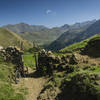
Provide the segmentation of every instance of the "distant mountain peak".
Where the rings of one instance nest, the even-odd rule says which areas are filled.
[[[95,19],[91,21],[80,22],[76,22],[75,24],[70,25],[66,24],[60,27],[63,29],[75,29],[80,28],[86,26],[88,26],[96,22],[98,20]]]
[[[27,32],[40,31],[44,29],[46,29],[48,28],[42,25],[30,25],[26,23],[22,22],[21,23],[12,25],[8,25],[2,26],[5,28],[17,33]]]
[[[79,42],[92,36],[96,34],[99,34],[100,32],[100,20],[91,20],[93,21],[88,21],[80,23],[76,23],[70,26],[72,28],[68,31],[67,31],[61,35],[58,39],[51,43],[48,47],[49,49],[54,50],[56,51],[66,47],[67,46],[77,42]]]
[[[64,25],[60,27],[63,29],[68,29],[70,26],[71,25],[65,24]]]

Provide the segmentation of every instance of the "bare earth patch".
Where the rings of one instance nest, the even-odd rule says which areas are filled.
[[[44,86],[47,81],[47,79],[43,77],[39,77],[35,76],[34,72],[35,74],[35,71],[33,72],[34,71],[29,68],[29,71],[30,75],[29,76],[25,78],[21,78],[19,83],[13,86],[16,88],[17,91],[17,89],[26,88],[28,92],[29,93],[25,96],[26,98],[26,100],[37,100],[37,98],[39,95]]]

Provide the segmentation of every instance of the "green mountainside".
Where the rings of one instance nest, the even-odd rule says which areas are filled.
[[[48,48],[52,50],[56,50],[56,51],[66,47],[67,46],[77,42],[79,42],[92,36],[96,34],[99,34],[100,32],[100,20],[97,21],[84,30],[79,31],[73,30],[74,31],[71,30],[70,32],[70,30],[61,35],[60,37],[49,45]]]
[[[80,23],[76,23],[72,25],[70,25],[66,24],[60,27],[47,28],[47,27],[40,25],[29,25],[25,23],[23,23],[12,25],[8,25],[2,26],[5,28],[17,33],[18,34],[26,40],[33,42],[33,41],[39,45],[47,45],[54,41],[65,32],[69,30],[69,31],[73,32],[73,30],[77,31],[81,30],[85,30],[87,28],[97,20],[91,20],[93,21],[88,21]],[[72,34],[70,34],[70,37],[72,37]]]
[[[100,100],[100,34],[98,34],[94,36],[85,40],[71,45],[62,50],[58,53],[56,53],[56,57],[52,55],[45,56],[48,57],[43,60],[42,58],[41,65],[44,65],[45,63],[46,68],[41,70],[45,71],[43,70],[47,71],[47,76],[51,71],[51,75],[50,79],[45,85],[38,98],[38,100],[67,100],[65,99],[72,100]],[[47,58],[49,62],[45,62],[46,60]],[[50,64],[51,66],[48,65]],[[49,98],[51,99],[48,99]]]
[[[57,53],[58,52],[54,53],[49,51],[42,50],[36,55],[38,59],[37,61],[39,66],[38,65],[38,69],[39,70],[35,69],[35,57],[33,53],[32,54],[28,53],[30,54],[25,53],[24,56],[24,62],[25,66],[28,66],[30,72],[26,74],[26,77],[21,77],[19,82],[18,84],[14,84],[13,80],[12,80],[14,72],[15,65],[14,65],[3,60],[3,58],[0,54],[0,99],[3,100],[31,100],[36,96],[35,100],[66,100],[67,97],[68,99],[69,100],[100,100],[100,34],[98,34],[94,36],[80,42],[71,45],[61,50]],[[44,83],[41,89],[37,86],[42,86],[41,85],[43,81]],[[4,33],[6,34],[11,31],[9,31],[4,29],[1,29],[6,31],[8,31]],[[24,88],[21,87],[23,86]],[[35,88],[36,85],[37,87]]]
[[[64,32],[66,31],[64,30],[62,30],[58,28],[55,28],[51,29],[45,29],[40,31],[26,32],[19,34],[21,37],[25,39],[31,41],[29,42],[33,42],[33,40],[36,44],[41,45],[47,45],[51,43],[51,42],[55,40]]]
[[[81,50],[82,51],[83,49],[84,53],[85,53],[92,56],[93,55],[95,54],[96,57],[99,56],[99,52],[100,54],[99,50],[100,36],[100,34],[96,34],[96,35],[87,39],[77,43],[75,43],[60,50],[60,52],[64,53],[71,52],[80,51]]]
[[[25,49],[31,48],[32,47],[31,43],[27,42],[29,41],[24,40],[18,35],[15,33],[3,28],[0,28],[0,45],[4,47],[11,46],[16,46],[20,47],[20,42],[23,42]]]
[[[29,25],[25,23],[20,23],[18,24],[13,25],[9,24],[4,26],[3,27],[8,29],[12,31],[17,33],[26,32],[39,31],[43,30],[41,29],[46,29],[48,28],[42,25]]]
[[[71,45],[60,50],[61,52],[74,51],[78,49],[82,49],[83,48],[87,45],[90,40],[93,41],[91,40],[95,40],[100,39],[100,34],[96,34],[96,35],[87,39],[77,43],[75,43]]]
[[[19,23],[21,24],[10,25],[2,26],[5,28],[17,33],[18,34],[23,38],[26,40],[27,40],[31,42],[33,42],[33,40],[36,44],[41,45],[45,45],[49,44],[53,41],[57,39],[62,33],[66,31],[66,29],[62,29],[58,27],[52,28],[52,29],[44,27],[46,26],[34,25],[30,25],[23,23]]]

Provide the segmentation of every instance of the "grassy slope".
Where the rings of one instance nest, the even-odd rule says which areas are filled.
[[[91,76],[92,75],[100,75],[100,66],[94,66],[94,69],[93,66],[90,66],[90,67],[86,69],[82,68],[75,69],[74,71],[70,73],[66,73],[65,71],[65,73],[63,72],[57,73],[57,72],[52,76],[53,78],[53,80],[50,80],[46,85],[46,87],[50,86],[54,88],[55,87],[59,87],[57,88],[62,87],[63,89],[64,85],[65,84],[62,85],[63,82],[68,83],[66,82],[70,82],[73,80],[71,79],[80,74]],[[96,90],[95,94],[94,95],[96,94],[99,98],[100,94],[100,85],[92,84],[92,82],[89,82],[88,79],[89,78],[85,79],[84,80],[84,84],[86,84],[88,86],[92,85]],[[96,80],[96,82],[100,83],[100,80]],[[86,93],[86,90],[83,90],[81,87],[81,91],[85,91]],[[72,94],[74,92],[72,89]],[[73,66],[74,69],[76,66]],[[80,83],[79,86],[81,86]],[[71,85],[73,86],[72,83]],[[75,87],[74,90],[76,89]],[[64,92],[63,90],[62,92]],[[59,98],[58,100],[60,100]]]
[[[64,95],[67,99],[70,95],[70,100],[79,100],[79,99],[75,99],[75,97],[79,97],[80,96],[76,94],[79,93],[79,94],[83,93],[82,96],[83,97],[84,97],[84,93],[88,93],[86,92],[89,91],[91,95],[95,96],[95,98],[97,97],[98,99],[91,99],[92,100],[100,100],[100,79],[95,79],[97,78],[91,79],[90,79],[93,74],[93,78],[95,75],[100,76],[100,65],[97,66],[97,65],[85,64],[84,62],[84,65],[79,64],[75,65],[70,65],[66,66],[66,70],[58,72],[54,72],[51,80],[46,84],[45,85],[45,91],[47,91],[50,90],[48,93],[47,95],[43,94],[44,93],[41,93],[40,98],[45,98],[45,96],[51,95],[51,90],[49,89],[53,89],[51,88],[55,89],[53,90],[52,91],[55,91],[56,88],[60,89],[61,93],[56,96],[58,96],[57,100],[67,100],[65,99],[64,99]],[[100,40],[100,34],[98,34],[94,36],[81,42],[77,43],[76,43],[61,50],[63,52],[71,51],[72,52],[76,50],[76,49],[83,48],[87,45],[89,41]],[[61,55],[59,56],[66,55],[66,53],[65,53],[53,53],[56,55]],[[86,88],[87,87],[85,86],[90,87],[91,92]],[[82,79],[80,80],[79,78],[78,80],[78,76]],[[59,95],[63,98],[61,99],[60,97],[59,99]],[[61,68],[64,65],[60,65]],[[67,72],[67,70],[70,70],[70,72]],[[82,76],[85,76],[85,78],[82,78]],[[80,99],[82,100],[87,100],[87,99]],[[89,97],[90,99],[91,97],[90,95]],[[41,100],[43,99],[39,99],[37,100]],[[96,57],[95,60],[97,60]],[[77,89],[78,86],[79,89]],[[67,92],[65,91],[68,90]],[[76,85],[77,87],[75,87]],[[95,89],[95,93],[94,91]],[[44,95],[44,97],[42,96]],[[86,97],[88,98],[88,96]],[[69,91],[71,92],[68,92]],[[88,99],[89,100],[91,100],[89,99]]]
[[[0,28],[0,45],[5,47],[9,46],[13,46],[11,45],[15,46],[13,45],[20,47],[20,42],[21,40],[24,44],[25,49],[30,48],[32,46],[28,41],[24,40],[19,36],[13,32],[10,31],[6,29]]]
[[[63,52],[72,51],[76,50],[80,48],[84,48],[90,40],[94,40],[99,39],[100,41],[100,34],[98,34],[90,38],[85,40],[71,45],[65,48],[60,50],[61,51]]]
[[[12,76],[14,69],[14,65],[13,65],[9,63],[4,62],[2,57],[0,55],[0,100],[25,100],[24,96],[22,96],[24,95],[20,93],[16,93],[12,86],[13,80],[12,81]]]
[[[57,51],[63,48],[64,48],[69,45],[75,43],[76,40],[73,40],[79,35],[81,35],[79,34],[87,28],[82,27],[84,28],[81,28],[69,30],[65,32],[58,38],[49,45],[48,48],[54,51]]]

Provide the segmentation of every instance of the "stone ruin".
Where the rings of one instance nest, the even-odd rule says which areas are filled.
[[[23,71],[24,73],[24,68],[23,55],[22,57],[23,53],[23,52],[20,51],[19,48],[10,46],[6,48],[1,51],[2,52],[2,56],[3,56],[5,61],[7,62],[11,62],[12,63],[16,66],[16,70],[19,70],[22,76],[24,75]]]
[[[61,56],[54,56],[54,54],[50,51],[45,51],[44,49],[40,51],[38,57],[38,69],[39,73],[48,75],[52,75],[54,70],[58,70],[61,69],[59,70],[63,69],[63,65],[65,65],[65,66],[69,64],[73,65],[78,64],[78,62],[74,54],[72,54],[60,57]]]

